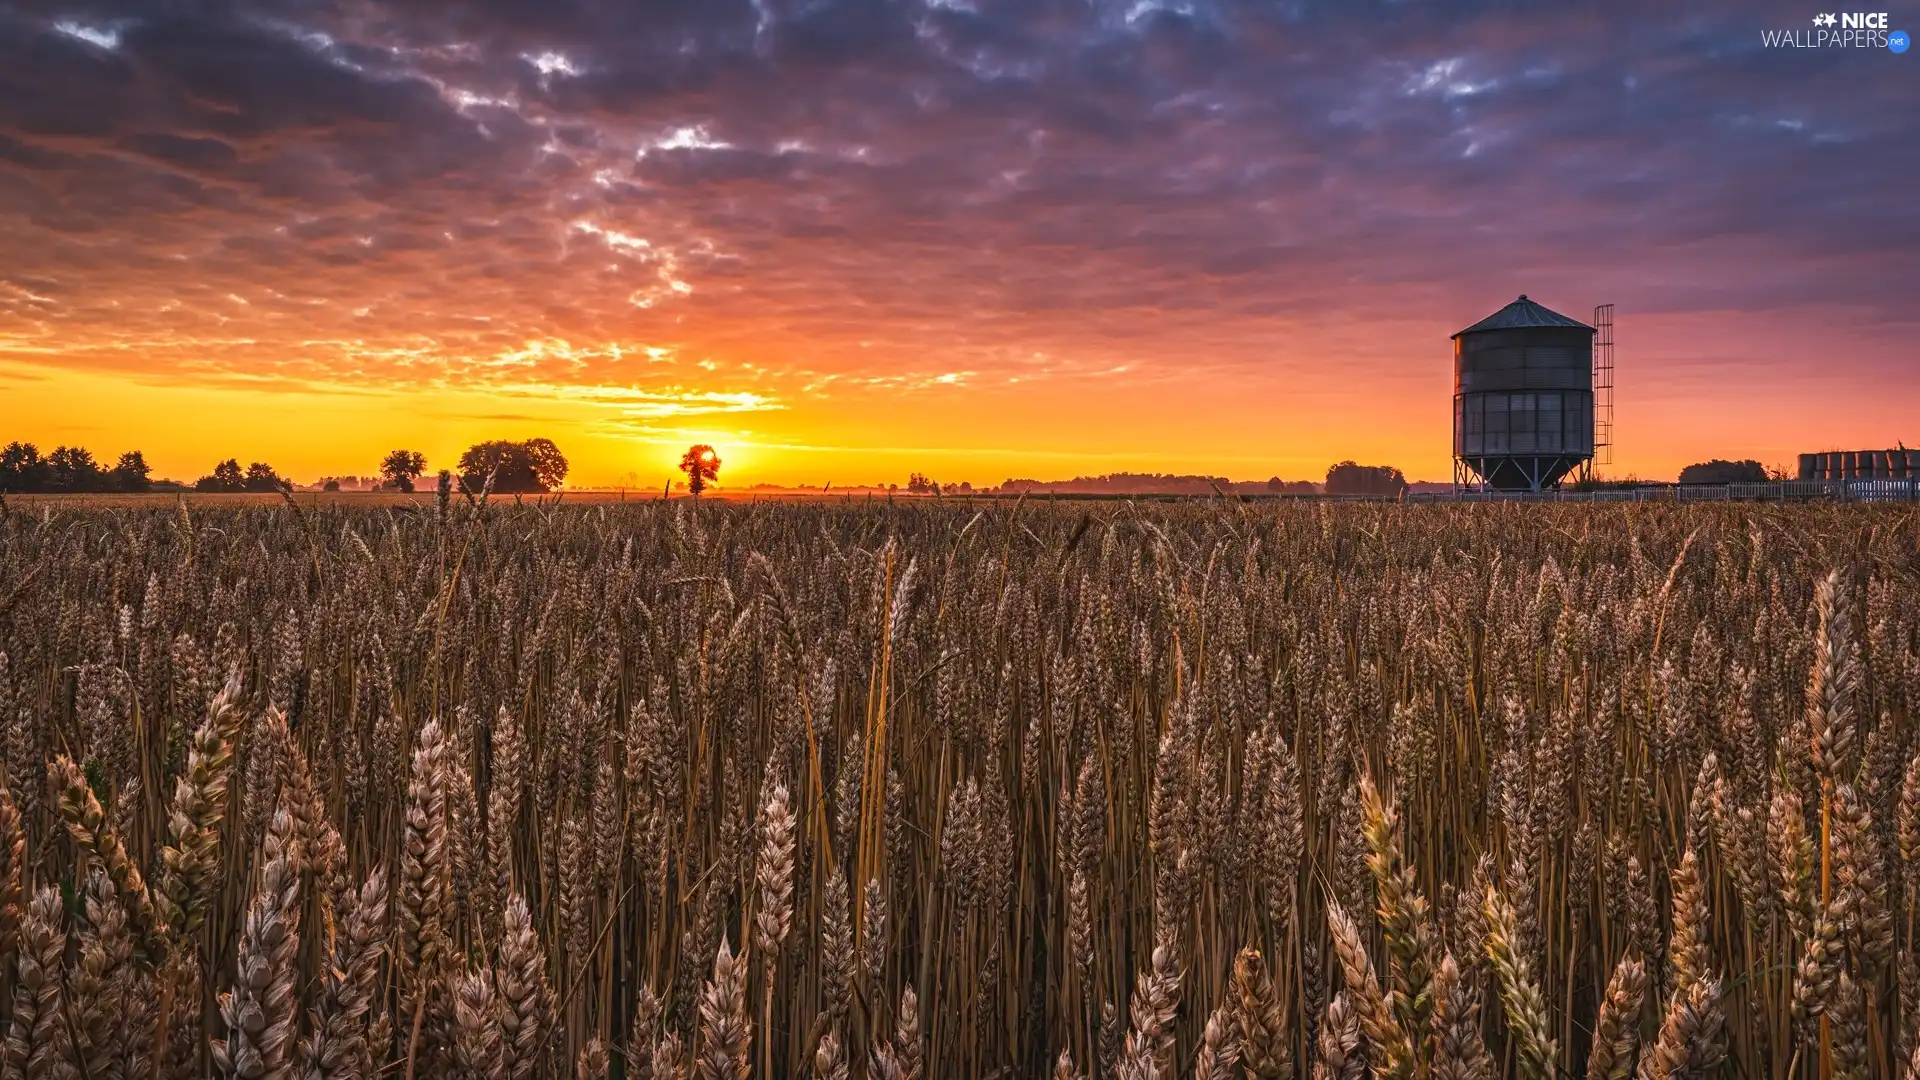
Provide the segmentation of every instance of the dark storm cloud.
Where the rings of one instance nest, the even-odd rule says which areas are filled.
[[[1065,372],[1094,339],[1104,357],[1227,368],[1263,362],[1278,324],[1475,315],[1519,286],[1667,312],[1847,302],[1873,320],[1905,319],[1920,268],[1920,214],[1904,191],[1920,173],[1914,61],[1877,50],[1761,50],[1761,30],[1801,26],[1807,13],[1785,3],[1555,5],[984,0],[728,0],[207,3],[39,0],[0,11],[0,274],[45,283],[31,309],[0,291],[17,342],[96,341],[71,360],[125,368],[166,363],[140,343],[190,346],[211,372],[255,366],[262,345],[305,378],[625,383],[639,377],[613,345],[755,361],[760,373],[880,375],[926,364],[1028,376],[1036,352]],[[528,361],[527,342],[564,342]]]

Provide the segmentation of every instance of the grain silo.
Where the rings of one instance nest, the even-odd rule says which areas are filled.
[[[1595,451],[1595,328],[1549,309],[1521,294],[1517,300],[1453,336],[1455,357],[1454,448],[1456,483],[1481,483],[1499,490],[1536,491],[1558,485],[1564,477],[1592,461]],[[1607,384],[1611,384],[1609,357]]]

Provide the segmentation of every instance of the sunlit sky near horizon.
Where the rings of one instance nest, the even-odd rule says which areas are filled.
[[[1451,334],[1522,294],[1584,321],[1598,302],[1619,305],[1616,475],[1663,477],[1708,456],[1790,465],[1796,452],[1919,443],[1920,57],[1877,49],[1762,49],[1762,31],[1805,27],[1814,9],[1773,0],[1553,4],[1187,0],[471,0],[444,4],[306,0],[0,0],[0,438],[145,452],[157,474],[190,480],[224,457],[269,461],[295,480],[373,472],[386,449],[418,448],[437,469],[479,439],[550,436],[572,459],[571,485],[659,486],[690,442],[717,445],[728,485],[904,482],[909,470],[978,484],[1126,470],[1317,480],[1336,459],[1392,463],[1414,480],[1448,477]]]

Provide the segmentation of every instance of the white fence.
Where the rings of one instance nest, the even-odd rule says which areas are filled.
[[[1668,485],[1583,491],[1511,492],[1466,490],[1440,493],[1409,493],[1406,502],[1703,502],[1730,501],[1795,501],[1818,500],[1879,502],[1884,501],[1920,501],[1920,480],[1796,480],[1759,483],[1740,483],[1721,485]]]

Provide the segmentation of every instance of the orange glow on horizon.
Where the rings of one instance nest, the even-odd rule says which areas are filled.
[[[1398,465],[1413,480],[1444,480],[1448,475],[1450,376],[1445,334],[1427,334],[1429,350],[1396,366],[1362,353],[1336,373],[1300,369],[1285,357],[1271,357],[1271,368],[1187,378],[1149,368],[1121,377],[1035,377],[1023,382],[809,391],[786,384],[758,391],[781,407],[756,411],[749,424],[685,426],[673,417],[636,417],[627,402],[601,400],[564,386],[513,392],[511,412],[493,390],[461,387],[257,387],[238,377],[178,378],[158,363],[152,371],[94,371],[0,353],[0,385],[7,402],[0,438],[87,446],[98,458],[140,448],[159,475],[189,482],[226,457],[269,462],[301,484],[334,475],[372,475],[385,451],[400,445],[426,453],[429,471],[451,466],[465,446],[489,438],[553,437],[571,461],[569,488],[655,488],[680,476],[676,464],[688,445],[724,447],[725,486],[903,483],[909,471],[983,487],[1011,478],[1050,480],[1112,472],[1199,473],[1237,480],[1318,479],[1341,458]],[[1789,468],[1798,452],[1834,447],[1891,445],[1910,431],[1916,408],[1904,399],[1813,373],[1722,383],[1712,373],[1656,360],[1662,353],[1684,360],[1704,326],[1622,314],[1616,450],[1608,475],[1670,478],[1686,463],[1711,457],[1750,457]],[[1778,339],[1755,327],[1752,349],[1782,351]]]

